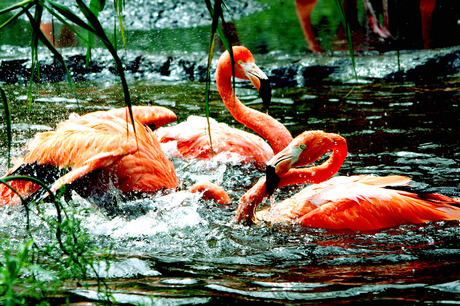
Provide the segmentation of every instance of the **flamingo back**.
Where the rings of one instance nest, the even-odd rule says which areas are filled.
[[[23,164],[49,165],[61,169],[65,168],[69,171],[55,181],[50,190],[55,191],[63,185],[71,183],[97,169],[101,169],[106,175],[114,177],[115,185],[125,192],[134,191],[155,192],[163,188],[175,188],[178,183],[175,171],[172,163],[164,154],[156,138],[150,129],[135,120],[133,126],[130,122],[118,117],[106,116],[87,116],[75,116],[59,124],[55,131],[46,132],[37,134],[28,144],[29,151],[22,160]],[[36,185],[19,181],[13,184],[25,195],[32,193],[37,189]],[[18,197],[15,201],[15,196],[4,184],[1,191],[4,204],[20,202]],[[13,172],[18,166],[8,173]]]
[[[408,224],[415,224],[441,220],[460,220],[460,209],[449,204],[455,203],[460,204],[459,200],[436,194],[427,194],[421,195],[401,190],[382,188],[391,185],[406,184],[409,178],[401,176],[380,177],[364,176],[352,176],[350,177],[335,177],[323,183],[308,186],[297,194],[290,198],[278,203],[257,217],[270,222],[298,223],[305,227],[333,229],[346,229],[368,231]]]
[[[177,141],[177,153],[179,157],[206,159],[222,153],[230,155],[237,154],[240,160],[247,163],[252,161],[259,162],[263,162],[269,159],[273,154],[271,147],[259,136],[240,130],[231,127],[224,123],[219,123],[210,117],[210,125],[212,144],[212,151],[208,131],[208,124],[205,117],[190,116],[188,120],[172,127],[163,128],[157,131],[160,142],[164,143],[172,141]]]

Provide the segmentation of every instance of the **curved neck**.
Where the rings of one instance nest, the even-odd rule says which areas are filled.
[[[232,221],[236,223],[248,225],[252,224],[252,220],[255,213],[256,208],[263,200],[267,196],[266,189],[266,180],[263,176],[259,181],[240,198],[238,207],[235,216]]]
[[[322,165],[305,168],[291,168],[286,174],[282,176],[278,186],[279,188],[284,186],[296,184],[314,183],[315,184],[325,181],[337,173],[344,161],[347,155],[347,145],[345,140],[339,138],[333,142],[333,145],[326,150],[333,150],[331,155]]]
[[[341,137],[338,137],[331,140],[330,144],[324,146],[324,152],[332,150],[331,156],[322,165],[307,168],[291,169],[284,175],[282,176],[278,188],[289,185],[308,183],[319,183],[328,179],[338,172],[346,157],[348,151],[345,139]],[[251,224],[256,208],[263,200],[267,196],[266,187],[266,177],[264,176],[250,189],[240,198],[238,207],[233,222],[247,224]]]
[[[257,111],[245,106],[236,96],[233,90],[232,85],[231,76],[223,75],[218,68],[216,79],[217,88],[226,107],[235,119],[258,134],[263,138],[268,141],[275,154],[285,148],[293,139],[290,133],[285,126],[269,115]]]

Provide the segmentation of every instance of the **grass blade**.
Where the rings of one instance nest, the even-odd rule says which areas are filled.
[[[122,12],[125,5],[125,1],[123,0],[114,0],[115,11],[116,11],[118,19],[119,27],[123,45],[125,50],[127,49],[127,46],[126,41],[124,27],[125,29],[124,21],[125,21],[122,15]]]
[[[106,2],[105,0],[91,0],[90,4],[90,8],[97,17],[98,15],[98,13],[102,11],[104,9]]]
[[[343,0],[331,0],[334,2],[339,14],[340,19],[343,27],[346,38],[350,57],[352,64],[353,71],[355,75],[356,80],[358,80],[356,69],[356,68],[353,45],[350,27],[346,17],[346,15],[342,1]]]
[[[215,38],[219,23],[220,14],[222,1],[220,0],[216,0],[213,7],[210,0],[205,0],[208,10],[212,18],[211,34],[210,38],[208,54],[208,60],[206,73],[205,92],[205,111],[207,120],[208,128],[208,135],[210,143],[211,152],[214,153],[212,142],[211,127],[209,117],[210,119],[209,103],[210,85],[211,83],[210,74],[215,47]]]
[[[89,24],[88,24],[84,21],[78,16],[68,9],[67,7],[55,2],[50,0],[46,0],[47,3],[64,18],[69,20],[69,21],[82,28],[86,30],[94,33],[95,29]]]
[[[41,29],[39,24],[37,24],[35,20],[27,10],[26,13],[27,17],[28,15],[29,21],[37,37],[53,54],[55,59],[59,61],[65,70],[66,72],[68,82],[70,87],[73,87],[73,82],[64,59],[57,49],[54,46],[46,37],[43,33]]]
[[[91,52],[95,45],[95,33],[93,32],[88,32],[87,45],[86,61],[86,65],[88,66],[90,61],[91,61]],[[96,16],[96,19],[98,16],[100,11],[104,8],[105,4],[105,0],[91,0],[90,3],[89,8],[92,13]]]
[[[213,7],[210,0],[205,0],[206,5],[209,12],[212,18],[211,34],[210,38],[207,71],[206,75],[205,98],[205,104],[206,116],[208,124],[208,133],[210,141],[211,147],[211,152],[213,152],[212,145],[211,128],[209,118],[209,99],[210,85],[211,81],[210,78],[210,74],[211,66],[215,48],[215,38],[217,33],[227,51],[230,53],[230,57],[232,65],[232,72],[233,88],[235,88],[235,81],[234,60],[231,42],[231,40],[226,37],[223,30],[219,24],[219,20],[222,20],[222,24],[225,24],[222,7],[224,4],[222,0],[215,0]]]
[[[222,0],[215,2],[214,11],[210,5],[208,5],[208,9],[213,19],[212,35],[214,38],[216,31],[221,41],[225,48],[229,53],[232,66],[232,73],[233,79],[232,77],[233,88],[236,89],[235,82],[235,73],[234,69],[235,65],[232,47],[231,40],[225,33],[230,33],[227,31],[223,31],[222,26],[224,26],[225,22],[223,14],[222,6],[226,6],[225,5]],[[220,26],[218,22],[221,18],[222,22]]]
[[[34,5],[35,0],[27,0],[15,4],[11,6],[0,10],[0,15],[7,13],[13,10],[20,9],[18,8],[23,8],[29,5],[30,6]]]
[[[11,114],[9,104],[5,93],[3,89],[3,88],[0,87],[0,91],[1,101],[2,99],[5,115],[6,128],[7,138],[7,149],[8,147],[7,158],[8,162],[7,164],[9,169],[11,166],[11,154],[12,134],[12,125]]]
[[[31,4],[30,4],[20,8],[22,8],[22,10],[21,11],[15,14],[7,20],[1,25],[0,26],[0,30],[7,26],[11,23],[17,19],[27,10],[33,5]],[[0,12],[0,15],[2,15],[2,12]]]
[[[35,71],[37,72],[37,78],[40,79],[39,63],[38,58],[38,38],[39,26],[37,31],[33,26],[34,31],[32,32],[31,47],[31,57],[32,61],[31,68],[31,74],[29,82],[28,99],[28,109],[30,113],[32,101],[32,91],[34,79]],[[27,9],[25,12],[30,20],[33,20],[35,24],[40,24],[43,10],[43,7],[38,4],[35,7],[35,13],[33,18]]]
[[[129,90],[125,76],[123,66],[121,60],[118,55],[115,48],[106,35],[104,31],[102,26],[97,18],[94,14],[85,4],[82,0],[76,0],[81,12],[82,12],[95,32],[94,33],[99,37],[113,57],[115,62],[115,68],[120,79],[122,84],[125,99],[125,103],[128,107],[131,120],[134,128],[134,119],[131,107],[132,106],[131,101]]]

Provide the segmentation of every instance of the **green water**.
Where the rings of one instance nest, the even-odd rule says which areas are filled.
[[[295,9],[295,1],[282,1],[270,0],[259,2],[265,7],[262,11],[234,20],[234,25],[236,32],[234,43],[239,43],[248,47],[256,53],[264,53],[274,51],[281,51],[287,53],[310,52],[304,38]],[[127,28],[126,34],[128,50],[142,50],[155,53],[176,51],[185,52],[202,52],[207,50],[210,36],[210,26],[199,26],[196,27],[141,30]],[[311,14],[311,21],[322,48],[326,51],[347,49],[340,23],[338,12],[333,0],[319,0]],[[453,0],[442,0],[433,17],[433,34],[435,38],[437,47],[451,46],[459,43],[457,35],[460,30],[460,26],[455,22],[458,18],[458,4]],[[397,45],[390,42],[391,47],[383,47],[377,36],[369,30],[365,11],[361,1],[357,1],[356,8],[356,15],[351,22],[355,48],[359,50],[372,50],[376,48],[385,49],[397,49]],[[419,13],[416,6],[408,8],[404,7],[399,11],[405,11],[408,25],[401,23],[392,25],[391,31],[396,38],[401,31],[401,46],[421,46],[420,40]],[[0,45],[30,46],[30,27],[25,19],[18,19],[14,24],[1,31],[0,40]],[[114,31],[111,25],[107,30],[109,37],[113,40],[116,34],[119,48],[122,49],[121,37],[118,31]],[[373,3],[381,23],[382,19],[378,3]],[[9,0],[1,3],[0,8],[17,2]],[[0,22],[6,20],[10,15],[0,17]],[[116,18],[111,21],[105,21],[112,25],[116,22]],[[400,18],[399,13],[393,13],[394,18]],[[81,40],[80,44],[85,46]]]

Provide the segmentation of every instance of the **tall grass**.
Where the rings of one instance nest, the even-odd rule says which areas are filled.
[[[31,93],[34,77],[40,78],[38,62],[38,41],[42,42],[52,53],[55,59],[60,62],[66,73],[68,82],[72,87],[72,79],[67,67],[66,63],[60,52],[56,48],[46,37],[40,28],[43,14],[45,10],[75,33],[81,39],[88,45],[87,62],[90,62],[91,53],[90,51],[93,46],[94,36],[100,40],[110,53],[115,63],[116,72],[120,79],[125,97],[125,104],[130,107],[131,101],[129,90],[125,76],[122,62],[117,53],[115,44],[110,41],[98,18],[98,14],[105,6],[105,0],[92,0],[89,7],[85,4],[83,0],[75,0],[81,13],[85,19],[81,18],[67,7],[51,0],[25,0],[0,10],[0,16],[13,15],[0,25],[0,31],[13,23],[17,19],[22,16],[26,16],[30,24],[33,31],[31,39],[31,56],[32,62],[29,97],[29,101],[31,101]],[[123,0],[115,0],[115,4],[119,12],[123,6]],[[78,31],[78,27],[89,33],[87,38]],[[131,119],[132,117],[131,107],[129,108]],[[120,12],[119,15],[119,21],[122,17]]]
[[[352,64],[352,68],[355,76],[356,81],[358,79],[358,75],[357,74],[355,61],[353,44],[351,32],[349,24],[346,15],[342,0],[330,0],[334,3],[344,30],[345,35],[350,58]]]
[[[7,305],[28,304],[46,300],[48,295],[55,295],[60,285],[67,280],[87,280],[91,274],[96,277],[100,293],[109,301],[111,300],[110,290],[103,279],[99,277],[97,268],[101,258],[106,261],[106,266],[109,267],[110,250],[101,251],[89,247],[92,239],[82,225],[82,220],[76,217],[84,214],[86,210],[77,210],[72,202],[67,204],[59,199],[65,190],[65,186],[59,190],[56,196],[49,190],[46,184],[35,178],[24,176],[10,176],[0,180],[0,184],[6,184],[10,181],[27,180],[37,184],[49,193],[50,201],[54,207],[55,214],[47,215],[47,210],[40,206],[41,202],[28,199],[23,202],[26,217],[25,228],[27,235],[25,242],[15,245],[11,244],[7,239],[0,240],[0,245],[3,251],[3,258],[0,253],[0,303]],[[40,225],[40,229],[31,227],[31,219],[34,215],[34,220],[47,226]],[[43,244],[43,239],[48,239],[48,243]]]
[[[212,138],[210,121],[209,102],[209,97],[211,81],[210,75],[211,69],[212,61],[214,54],[216,38],[217,33],[222,43],[226,49],[230,54],[232,66],[232,74],[235,75],[234,66],[234,61],[232,47],[230,39],[224,34],[229,32],[222,29],[225,24],[223,13],[224,4],[222,0],[215,0],[213,6],[210,0],[205,0],[205,2],[212,20],[211,32],[209,44],[207,65],[205,87],[205,111],[207,120],[208,128],[208,135],[210,142],[211,153],[213,151]],[[235,79],[233,76],[233,87],[235,88]]]

